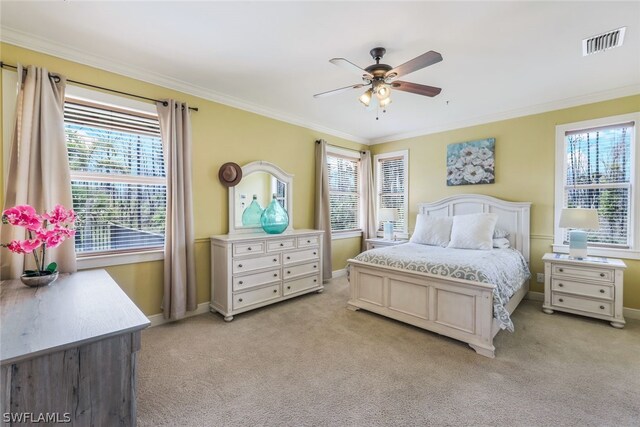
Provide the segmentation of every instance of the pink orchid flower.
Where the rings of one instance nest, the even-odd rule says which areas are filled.
[[[42,241],[36,238],[37,239],[25,240],[14,240],[9,243],[6,247],[11,251],[15,253],[21,254],[33,252],[36,249],[42,244]]]
[[[7,222],[12,225],[21,226],[33,231],[36,230],[42,226],[42,219],[36,212],[34,208],[28,205],[19,205],[3,211],[3,217],[6,218]]]
[[[74,211],[71,209],[67,210],[61,205],[56,205],[50,213],[44,213],[43,218],[49,221],[53,225],[66,223],[72,225],[75,221],[76,216]]]
[[[21,254],[25,253],[23,250],[21,245],[19,241],[15,240],[14,240],[5,246],[10,250],[10,251],[17,254]]]

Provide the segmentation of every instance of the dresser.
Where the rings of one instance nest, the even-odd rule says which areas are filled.
[[[231,321],[234,315],[311,292],[319,292],[323,291],[322,272],[322,263],[323,231],[315,230],[292,230],[276,235],[270,235],[263,232],[214,236],[210,238],[212,260],[211,285],[212,301],[209,309],[221,313],[226,321]]]
[[[582,260],[569,258],[566,254],[547,253],[543,257],[545,268],[545,290],[543,311],[548,314],[552,314],[555,310],[606,320],[614,327],[623,328],[625,324],[623,313],[623,277],[626,266],[622,260],[610,258],[587,258]]]
[[[141,346],[140,333],[151,323],[104,270],[90,270],[71,274],[64,274],[47,287],[28,288],[18,280],[3,280],[0,285],[1,320],[0,339],[2,425],[65,424],[76,426],[136,426],[136,393],[137,353]]]
[[[402,244],[410,242],[407,240],[389,240],[381,238],[371,238],[366,240],[366,249],[369,250],[382,247],[393,246]]]

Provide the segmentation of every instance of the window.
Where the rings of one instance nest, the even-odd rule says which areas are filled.
[[[398,212],[398,220],[394,222],[394,233],[398,233],[398,237],[408,237],[408,151],[403,151],[381,154],[375,156],[375,176],[377,199],[376,205],[377,209],[384,208],[395,208]],[[379,235],[382,235],[382,222],[378,220],[378,225]]]
[[[588,234],[589,253],[600,256],[640,257],[640,248],[638,244],[638,182],[637,178],[638,156],[636,145],[638,114],[631,114],[560,126],[556,129],[556,225],[554,243],[554,251],[565,251],[568,244],[568,230],[557,227],[561,209],[577,207],[598,209],[600,230],[590,230]]]
[[[79,256],[128,252],[163,248],[164,242],[164,233],[166,210],[166,179],[162,146],[158,119],[155,115],[67,98],[65,104],[65,131],[71,174],[73,206],[79,218],[76,237],[76,250]]]
[[[334,147],[329,147],[327,155],[329,190],[331,225],[331,229],[333,233],[361,231],[360,210],[360,194],[361,190],[360,177],[360,153],[349,150],[338,149]]]

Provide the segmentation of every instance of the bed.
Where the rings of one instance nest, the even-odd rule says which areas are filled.
[[[476,213],[495,213],[498,217],[496,227],[508,232],[511,249],[484,251],[427,247],[423,250],[422,245],[411,244],[399,245],[368,251],[349,261],[350,298],[347,307],[353,310],[363,309],[465,342],[479,354],[491,358],[495,357],[494,337],[501,329],[513,329],[509,316],[515,309],[528,291],[529,236],[530,232],[530,202],[510,202],[483,195],[457,195],[436,202],[418,204],[418,212],[433,217],[443,217]],[[517,262],[521,258],[526,274],[507,269],[507,263],[513,267]],[[457,254],[458,258],[465,258],[466,269],[455,268],[455,255],[449,258],[450,254]],[[515,276],[517,282],[505,284],[495,278]],[[488,259],[495,259],[496,263],[489,265]],[[487,268],[480,268],[485,263]]]

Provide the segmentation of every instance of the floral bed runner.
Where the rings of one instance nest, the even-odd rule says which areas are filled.
[[[438,275],[497,285],[493,293],[493,309],[494,317],[501,328],[513,332],[514,327],[509,314],[505,306],[513,295],[531,275],[524,257],[514,248],[486,250],[476,250],[445,248],[411,243],[399,245],[375,249],[364,252],[354,258],[358,261],[401,269]]]

